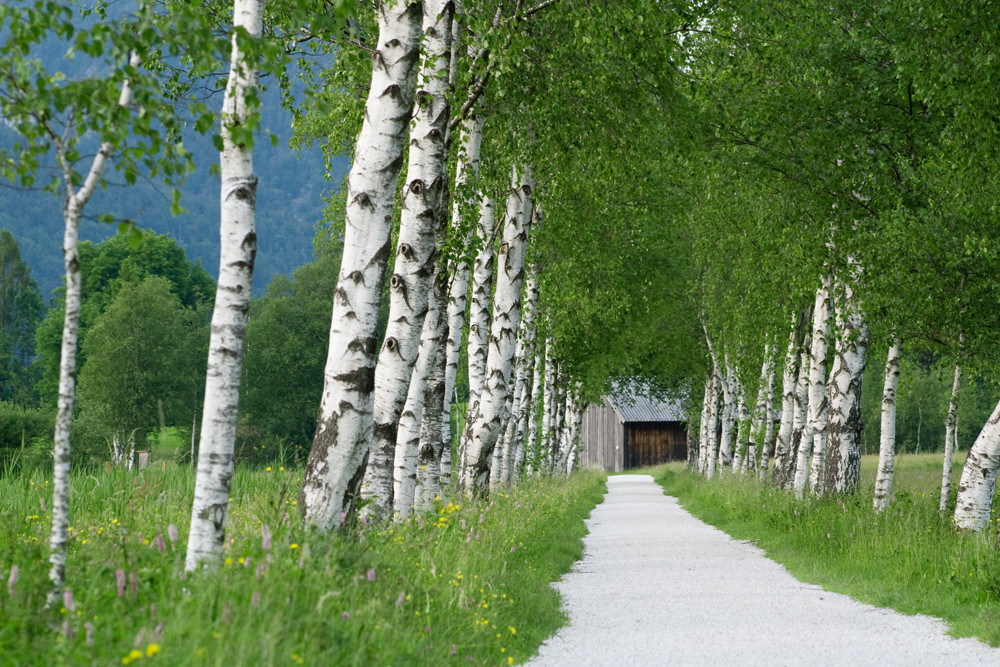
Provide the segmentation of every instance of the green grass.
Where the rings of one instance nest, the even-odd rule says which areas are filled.
[[[13,564],[21,570],[12,595],[0,587],[0,654],[3,664],[286,665],[511,664],[535,655],[539,643],[565,623],[557,595],[550,585],[582,555],[583,520],[603,495],[605,476],[590,471],[566,479],[532,480],[488,500],[440,502],[435,512],[402,524],[356,527],[331,537],[305,529],[295,506],[302,471],[278,469],[238,469],[234,480],[225,564],[215,576],[181,576],[193,483],[191,471],[167,465],[131,474],[121,471],[73,477],[72,531],[67,576],[73,604],[44,610],[51,482],[40,474],[0,480],[0,575],[5,581]],[[262,525],[273,533],[270,548],[262,543]],[[175,526],[180,538],[172,543],[170,526]],[[124,578],[124,590],[119,590],[118,570]]]
[[[974,636],[994,646],[1000,645],[1000,554],[996,547],[997,533],[995,521],[984,535],[962,534],[952,526],[949,513],[939,513],[941,454],[903,456],[897,459],[892,505],[880,516],[872,508],[872,488],[877,457],[862,457],[862,491],[854,497],[795,500],[791,494],[735,478],[707,481],[676,464],[662,467],[653,473],[668,495],[677,496],[687,511],[738,539],[754,541],[769,557],[782,564],[797,578],[878,606],[893,608],[907,614],[925,614],[943,618],[954,636]],[[957,457],[955,467],[956,480],[964,457]]]

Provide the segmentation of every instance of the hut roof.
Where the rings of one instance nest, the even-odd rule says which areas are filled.
[[[678,422],[686,420],[680,399],[669,398],[661,400],[647,396],[642,389],[631,385],[619,385],[606,398],[616,413],[618,417],[623,423],[638,422]]]

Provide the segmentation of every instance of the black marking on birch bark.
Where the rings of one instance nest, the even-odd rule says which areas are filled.
[[[251,207],[255,206],[256,198],[256,191],[258,180],[256,175],[251,174],[250,176],[236,181],[234,187],[231,188],[227,194],[227,200],[232,196]]]
[[[354,338],[348,345],[348,351],[357,353],[360,352],[366,355],[370,355],[374,354],[375,344],[375,340],[374,335],[366,338]]]
[[[424,109],[433,103],[433,95],[425,90],[419,90],[415,96],[415,104],[422,109]]]
[[[67,272],[72,273],[77,273],[79,270],[79,261],[77,256],[73,256],[68,259],[66,263],[67,265]]]
[[[399,245],[398,250],[398,254],[408,260],[412,260],[414,255],[414,251],[411,245],[404,242]],[[394,280],[398,274],[396,274],[393,277]]]
[[[376,211],[371,197],[368,192],[362,191],[353,197],[351,201],[352,204],[358,206],[359,208],[366,209],[371,212]]]
[[[503,242],[500,246],[500,247],[497,254],[500,255],[504,255],[508,252],[509,248],[509,244],[507,242]]]
[[[225,525],[226,511],[226,504],[213,504],[205,507],[199,515],[199,518],[204,521],[210,521],[217,532],[222,531]]]
[[[384,348],[391,353],[397,353],[399,347],[397,339],[394,337],[387,337],[384,344]]]
[[[374,391],[374,368],[367,367],[353,370],[346,373],[335,375],[332,379],[345,385],[351,391],[362,394],[366,394]]]

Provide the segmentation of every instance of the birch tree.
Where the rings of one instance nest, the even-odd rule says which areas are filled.
[[[824,279],[823,284],[817,291],[813,312],[813,322],[811,340],[808,398],[808,423],[797,461],[794,484],[794,490],[798,498],[802,496],[810,474],[808,468],[810,449],[812,453],[812,479],[817,480],[822,479],[821,462],[825,454],[827,406],[826,401],[826,365],[829,311],[829,279]],[[812,482],[811,488],[816,489],[816,483]]]
[[[408,0],[386,0],[376,5],[379,27],[377,44],[372,59],[372,75],[362,128],[355,147],[355,159],[348,177],[343,257],[334,298],[329,347],[317,427],[304,476],[299,503],[307,523],[328,531],[339,525],[354,506],[373,436],[373,400],[377,319],[386,264],[397,183],[413,107],[421,36],[421,4]]]
[[[902,352],[902,345],[900,339],[894,339],[887,355],[881,407],[880,450],[873,500],[874,509],[879,513],[887,508],[891,498],[894,466],[896,431],[896,401],[899,381],[900,363]]]
[[[473,406],[466,423],[462,446],[463,455],[459,480],[460,486],[469,494],[489,486],[489,460],[498,439],[507,393],[510,389],[512,364],[520,315],[520,294],[523,281],[525,254],[533,204],[531,197],[534,185],[530,170],[526,169],[520,180],[514,172],[508,200],[504,232],[497,262],[497,280],[484,386],[478,405]]]
[[[447,188],[445,141],[449,117],[447,97],[453,3],[440,0],[423,0],[423,35],[405,184],[403,188],[400,227],[393,274],[389,282],[390,305],[388,326],[375,369],[373,441],[360,495],[369,502],[365,510],[380,519],[392,512],[392,470],[399,418],[405,402],[417,353],[435,269],[440,253],[438,243]]]
[[[251,134],[256,110],[249,98],[254,95],[258,80],[258,66],[249,60],[240,44],[240,31],[252,38],[260,38],[263,27],[263,0],[235,0],[230,73],[223,100],[221,129],[223,148],[220,154],[221,177],[220,264],[217,292],[213,311],[198,461],[185,567],[190,572],[203,565],[214,568],[221,564],[222,559],[233,465],[242,363],[256,249],[255,212],[258,180],[253,167]]]
[[[957,401],[962,379],[962,367],[956,363],[946,422],[945,441],[939,510],[943,512],[948,509],[950,499],[952,464],[952,457],[956,448],[957,432]]]
[[[828,427],[828,450],[826,454],[824,477],[824,492],[841,494],[855,491],[858,485],[860,470],[860,432],[861,428],[860,399],[864,371],[867,359],[868,329],[861,312],[854,289],[849,285],[843,284],[843,304],[837,307],[837,319],[840,326],[833,365],[830,374],[830,409]]]

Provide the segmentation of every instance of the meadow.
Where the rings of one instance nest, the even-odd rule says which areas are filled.
[[[871,507],[877,456],[862,457],[862,488],[857,495],[844,498],[809,498],[797,502],[791,494],[733,476],[709,482],[676,463],[650,471],[669,495],[678,497],[684,509],[740,540],[752,541],[772,559],[782,564],[797,578],[881,607],[890,607],[907,614],[925,614],[943,618],[954,636],[973,636],[997,647],[1000,643],[1000,552],[997,547],[997,518],[983,534],[965,534],[953,528],[950,512],[939,512],[941,453],[897,456],[892,504],[880,515]],[[951,507],[965,455],[957,455],[954,467]]]
[[[193,482],[191,470],[159,462],[140,473],[115,470],[75,474],[72,480],[72,531],[67,572],[68,588],[59,607],[45,608],[51,479],[39,472],[0,477],[0,568],[7,585],[0,593],[0,663],[23,665],[350,665],[453,664],[510,665],[532,657],[540,643],[565,622],[557,593],[549,586],[581,556],[584,519],[603,496],[606,476],[594,471],[579,472],[567,478],[530,479],[487,500],[441,499],[433,512],[402,523],[369,526],[362,520],[330,536],[305,528],[296,509],[302,470],[278,466],[236,469],[224,565],[214,574],[182,575]]]

